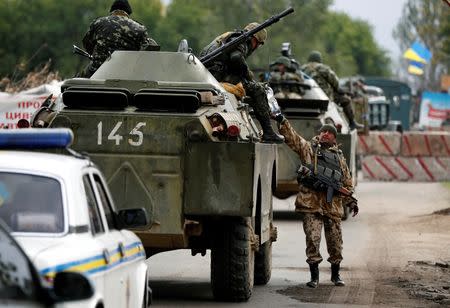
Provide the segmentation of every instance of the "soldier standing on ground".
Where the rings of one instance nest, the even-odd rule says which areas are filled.
[[[132,11],[131,7],[127,0],[115,0],[111,7],[109,16],[101,17],[93,21],[83,39],[83,45],[87,52],[92,55],[92,60],[80,75],[88,79],[115,50],[143,50],[151,46],[159,46],[156,42],[148,36],[146,27],[130,18]]]
[[[306,285],[315,289],[319,282],[319,264],[323,259],[320,253],[320,247],[322,227],[324,227],[327,249],[329,256],[328,260],[331,264],[331,281],[337,286],[345,286],[344,282],[340,277],[340,264],[343,259],[342,254],[342,239],[341,222],[344,212],[344,206],[348,206],[355,217],[359,211],[356,200],[351,197],[335,193],[332,198],[331,203],[327,202],[327,191],[315,182],[311,176],[317,172],[319,166],[326,168],[323,174],[333,176],[339,175],[340,181],[343,187],[352,192],[353,190],[352,179],[344,157],[336,142],[337,131],[333,125],[327,124],[323,125],[319,131],[319,135],[314,137],[309,143],[292,128],[289,122],[282,114],[278,114],[275,119],[279,124],[279,131],[285,137],[287,145],[298,154],[304,168],[299,177],[299,191],[295,203],[296,211],[303,213],[303,227],[306,238],[306,253],[312,279]]]
[[[330,100],[335,102],[341,106],[349,122],[350,129],[361,129],[365,127],[357,122],[355,120],[354,112],[351,105],[351,99],[346,95],[339,92],[339,80],[335,72],[328,66],[322,63],[322,57],[320,52],[316,51],[312,51],[308,58],[308,62],[301,67],[301,70],[315,80],[329,98]]]
[[[225,53],[207,65],[208,69],[219,82],[229,83],[238,86],[243,86],[246,94],[252,99],[251,103],[256,117],[260,123],[263,131],[262,141],[269,143],[283,143],[284,139],[283,137],[274,132],[270,120],[270,111],[264,86],[260,83],[253,80],[253,76],[245,60],[261,45],[263,45],[267,37],[267,31],[263,29],[244,42],[238,45],[233,49]],[[217,37],[200,52],[200,57],[203,57],[224,45],[233,39],[242,34],[241,30],[232,32],[227,32]],[[259,24],[255,22],[247,25],[243,31],[249,31],[257,27]]]

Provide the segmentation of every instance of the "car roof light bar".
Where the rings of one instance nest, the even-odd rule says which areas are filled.
[[[20,129],[0,130],[0,148],[29,149],[63,148],[69,147],[73,141],[73,134],[70,128],[50,128],[46,129],[30,128],[25,129]]]

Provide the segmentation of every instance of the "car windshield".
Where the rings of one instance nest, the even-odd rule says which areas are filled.
[[[43,233],[60,233],[64,231],[64,224],[63,205],[61,191],[61,186],[58,180],[53,178],[29,174],[18,173],[0,172],[0,216],[10,228],[14,232]]]

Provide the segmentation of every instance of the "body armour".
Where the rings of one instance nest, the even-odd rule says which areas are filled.
[[[342,185],[343,178],[340,163],[340,150],[337,152],[327,150],[322,148],[320,144],[314,143],[313,142],[312,147],[314,153],[313,160],[311,164],[306,164],[301,166],[298,173],[299,174],[298,179],[299,184],[300,184],[317,191],[323,191],[328,188],[322,185],[314,179],[313,175],[320,174],[328,178],[334,182],[338,182]]]

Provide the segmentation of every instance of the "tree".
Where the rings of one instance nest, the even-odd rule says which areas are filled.
[[[291,42],[293,53],[299,62],[304,62],[310,51],[314,49],[321,50],[340,75],[357,73],[386,74],[388,62],[384,57],[385,52],[377,46],[373,40],[371,27],[364,22],[353,20],[346,15],[329,12],[332,0],[230,0],[226,1],[210,0],[173,0],[166,8],[160,0],[132,0],[133,18],[147,27],[150,35],[160,44],[162,51],[175,51],[181,39],[186,38],[194,54],[198,55],[202,49],[217,36],[225,32],[243,28],[247,24],[255,21],[260,22],[290,6],[294,6],[295,12],[268,28],[268,39],[265,45],[257,50],[249,59],[249,63],[252,68],[268,69],[269,64],[279,56],[282,42]],[[107,16],[112,0],[93,1],[89,0],[5,0],[0,2],[0,33],[2,33],[2,43],[0,47],[0,76],[9,76],[18,80],[28,72],[52,60],[52,70],[57,70],[63,78],[70,78],[87,64],[87,59],[72,54],[71,45],[76,44],[81,46],[81,41],[91,22],[97,17]]]
[[[387,52],[378,46],[373,36],[373,31],[370,25],[366,21],[351,19],[346,13],[336,13],[330,12],[327,16],[320,36],[322,39],[318,44],[319,50],[323,50],[325,54],[326,62],[342,76],[349,76],[357,74],[361,75],[382,76],[386,76],[390,75],[390,61],[386,54]]]
[[[411,46],[414,41],[419,40],[431,51],[433,56],[429,64],[427,64],[424,77],[422,81],[422,88],[439,89],[439,81],[441,74],[449,71],[449,35],[449,27],[450,11],[447,5],[441,1],[415,0],[410,0],[404,5],[402,16],[393,33],[394,36],[399,43],[401,50],[406,50]]]

